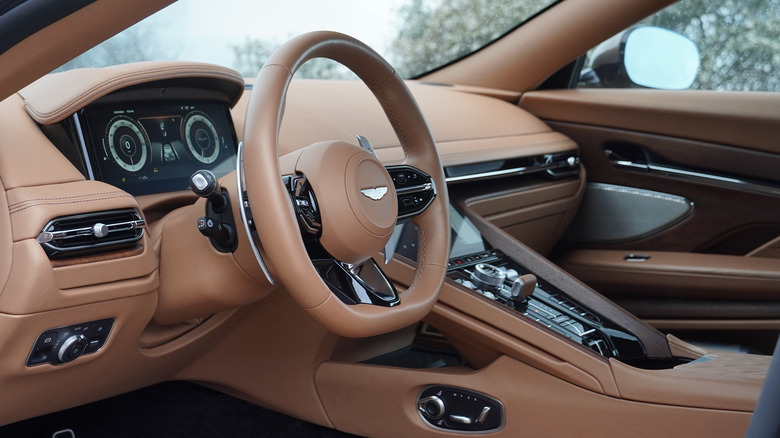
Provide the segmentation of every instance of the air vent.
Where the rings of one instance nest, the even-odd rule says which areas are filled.
[[[145,223],[137,210],[133,209],[116,210],[83,214],[56,218],[49,222],[38,235],[37,240],[42,246],[50,258],[56,258],[89,253],[109,251],[132,245],[139,241],[143,235]]]
[[[543,174],[552,179],[556,179],[578,175],[580,159],[576,151],[565,152],[525,157],[520,157],[509,159],[445,167],[446,183],[453,183],[522,175]]]

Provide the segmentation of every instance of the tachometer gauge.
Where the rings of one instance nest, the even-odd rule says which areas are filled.
[[[108,148],[108,152],[118,166],[129,172],[138,172],[146,165],[149,157],[149,142],[148,137],[142,126],[141,126],[132,119],[126,116],[116,116],[109,123],[106,132],[106,141]]]
[[[219,137],[216,129],[213,123],[207,115],[202,112],[197,111],[193,111],[186,116],[182,124],[182,135],[189,151],[195,159],[204,164],[211,164],[216,160],[219,154]]]

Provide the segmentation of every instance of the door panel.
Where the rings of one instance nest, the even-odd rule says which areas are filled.
[[[691,201],[691,213],[672,225],[629,240],[598,239],[598,226],[605,226],[584,209],[579,212],[569,232],[553,252],[553,259],[585,282],[662,330],[683,334],[690,339],[717,344],[737,344],[751,351],[770,349],[780,325],[780,253],[777,241],[780,231],[780,94],[764,93],[673,92],[650,90],[557,90],[525,93],[520,105],[578,143],[589,183],[600,183],[667,194]],[[600,214],[621,216],[603,221],[637,221],[608,203],[602,203]],[[669,211],[660,207],[643,213],[661,217]],[[582,204],[588,205],[588,192]]]
[[[636,241],[618,245],[617,248],[709,252],[732,254],[745,254],[767,241],[754,242],[756,234],[768,240],[780,234],[780,198],[755,191],[723,186],[717,183],[633,169],[626,169],[611,165],[608,154],[617,145],[636,145],[661,157],[667,162],[685,169],[744,178],[753,169],[757,169],[755,179],[761,179],[763,185],[771,188],[774,181],[769,180],[773,161],[779,163],[774,169],[780,169],[779,156],[750,150],[621,129],[548,121],[553,128],[570,136],[580,147],[581,160],[588,172],[589,181],[642,189],[683,197],[694,203],[693,211],[689,218],[664,232]],[[639,117],[637,130],[644,128]],[[721,154],[721,149],[728,149],[728,154]],[[751,244],[746,247],[745,239]],[[669,154],[669,150],[678,152]]]

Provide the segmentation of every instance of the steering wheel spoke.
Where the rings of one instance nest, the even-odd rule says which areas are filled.
[[[437,194],[435,184],[430,176],[421,170],[409,165],[386,166],[387,171],[391,176],[395,189],[398,201],[398,225],[406,222],[425,211],[431,204],[434,200]]]
[[[358,265],[352,265],[330,258],[325,259],[313,259],[312,262],[322,279],[334,294],[346,304],[369,304],[387,307],[393,307],[400,303],[400,299],[395,288],[372,258]]]
[[[319,242],[318,238],[322,235],[322,225],[318,203],[310,183],[304,174],[299,173],[295,175],[287,175],[282,177],[283,184],[287,187],[309,258],[323,281],[336,296],[346,304],[370,304],[391,307],[401,303],[396,289],[372,258],[356,265],[342,262],[329,255]]]

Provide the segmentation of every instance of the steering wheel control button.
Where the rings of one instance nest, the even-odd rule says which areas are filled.
[[[95,321],[47,330],[40,335],[35,343],[26,363],[27,367],[47,363],[55,365],[71,362],[82,356],[97,352],[104,346],[114,322],[113,318]]]
[[[488,395],[465,389],[453,387],[434,385],[425,388],[418,397],[418,411],[424,421],[435,428],[449,431],[486,433],[495,432],[503,428],[504,420],[503,403]]]
[[[315,194],[306,176],[302,174],[294,177],[287,176],[283,178],[283,182],[288,189],[294,202],[293,207],[299,222],[303,237],[320,237],[322,230],[322,225]]]
[[[387,171],[390,175],[398,197],[398,212],[399,224],[423,212],[430,204],[434,200],[436,193],[435,187],[430,176],[420,170],[408,165],[402,165],[398,166],[388,166]]]

